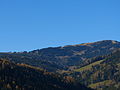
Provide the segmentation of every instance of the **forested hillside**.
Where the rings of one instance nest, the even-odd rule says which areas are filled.
[[[78,83],[76,83],[74,79],[70,77],[63,77],[60,75],[55,74],[47,72],[45,70],[28,65],[24,64],[18,64],[12,63],[9,61],[4,59],[0,59],[0,90],[92,90],[90,89],[89,89],[82,85]]]
[[[86,43],[75,45],[70,45],[62,47],[52,47],[41,49],[36,50],[28,52],[24,51],[25,52],[16,52],[0,53],[0,64],[0,87],[4,89],[9,88],[13,90],[16,89],[21,90],[19,89],[26,90],[40,90],[38,89],[47,90],[58,90],[71,90],[75,89],[77,90],[80,88],[87,90],[85,86],[81,86],[84,85],[91,88],[99,90],[119,90],[120,88],[120,42],[111,40],[105,40],[103,41],[96,42],[90,43]],[[52,73],[47,73],[50,72]],[[46,86],[48,87],[43,87]]]
[[[87,65],[84,66],[80,68],[78,67],[75,68],[77,69],[71,69],[73,70],[64,72],[64,75],[71,76],[75,78],[77,78],[75,79],[79,81],[77,82],[81,82],[87,86],[98,90],[120,90],[120,50],[117,50],[117,51],[109,55],[108,55],[104,57],[102,56],[100,57],[104,59],[99,60],[99,61],[95,58],[96,61]]]

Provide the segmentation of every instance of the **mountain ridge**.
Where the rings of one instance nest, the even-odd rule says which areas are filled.
[[[43,68],[49,71],[55,71],[59,69],[67,69],[67,67],[76,65],[80,65],[82,66],[87,64],[91,62],[93,62],[88,59],[95,57],[101,56],[102,55],[106,55],[111,53],[115,50],[119,48],[120,48],[120,42],[111,40],[105,40],[101,41],[90,43],[81,44],[72,46],[58,47],[52,47],[41,49],[35,50],[28,52],[9,53],[0,53],[0,57],[3,58],[8,58],[8,59],[16,62],[17,63],[24,63]],[[50,68],[47,68],[48,67]]]

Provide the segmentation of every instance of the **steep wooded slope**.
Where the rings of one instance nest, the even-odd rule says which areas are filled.
[[[82,84],[77,83],[70,77],[63,77],[59,75],[47,72],[42,69],[34,67],[29,65],[23,64],[18,64],[12,63],[9,61],[4,59],[0,59],[0,90],[91,90],[87,88],[86,87],[81,85]]]

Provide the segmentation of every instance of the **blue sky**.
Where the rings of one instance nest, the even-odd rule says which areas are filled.
[[[120,0],[0,0],[0,48],[0,52],[17,51],[27,51],[48,47],[62,46],[67,45],[91,42],[102,40],[115,40],[120,41]]]

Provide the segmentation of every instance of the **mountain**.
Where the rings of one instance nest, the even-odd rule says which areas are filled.
[[[2,60],[0,59],[0,76],[0,87],[4,89],[5,88],[12,88],[12,90],[17,87],[19,89],[18,90],[22,88],[30,90],[30,89],[33,90],[35,87],[35,90],[43,89],[44,90],[50,90],[48,89],[55,90],[70,90],[74,89],[78,90],[78,88],[87,88],[81,85],[82,84],[83,84],[88,87],[99,90],[119,90],[120,88],[120,76],[119,78],[120,72],[120,42],[111,40],[102,40],[104,41],[100,41],[91,43],[85,43],[74,45],[69,45],[62,47],[52,47],[41,49],[35,50],[28,52],[16,52],[0,53],[0,58],[5,59],[8,59],[6,60]]]
[[[102,40],[104,41],[100,41],[91,43],[86,43],[75,45],[70,45],[62,47],[52,47],[41,49],[36,50],[28,52],[24,52],[10,53],[0,53],[0,57],[3,58],[8,58],[8,59],[13,61],[17,63],[23,63],[43,68],[51,72],[54,72],[60,70],[65,70],[69,69],[69,67],[75,66],[79,66],[81,67],[90,63],[95,62],[90,58],[97,57],[103,55],[107,55],[111,53],[115,50],[119,48],[120,48],[120,42],[111,40]]]
[[[44,70],[37,67],[29,66],[31,65],[21,64],[16,64],[4,59],[0,59],[0,90],[91,90],[80,84],[75,82],[75,80],[70,77],[63,77],[59,75],[47,72]]]
[[[99,90],[120,90],[120,49],[118,49],[118,50],[109,55],[103,56],[105,57],[101,56],[101,58],[104,58],[98,61],[98,58],[94,58],[94,60],[95,62],[89,64],[82,67],[76,67],[76,69],[72,69],[72,71],[68,71],[64,72],[64,75],[71,76],[75,78],[77,78],[75,79],[79,81],[77,82],[81,82],[85,85],[92,88]]]

